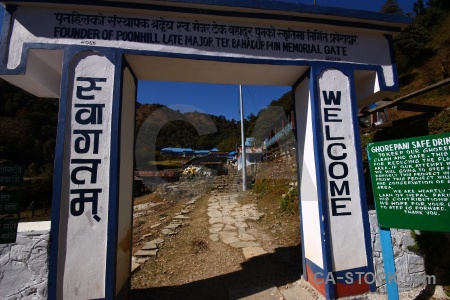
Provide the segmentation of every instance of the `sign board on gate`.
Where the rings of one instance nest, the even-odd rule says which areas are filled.
[[[19,213],[20,213],[20,190],[5,191],[0,191],[0,244],[12,243],[16,242]],[[18,165],[0,165],[0,186],[20,186],[23,182],[24,166],[16,164]]]
[[[419,230],[441,231],[450,232],[450,133],[374,143],[368,145],[367,149],[373,189],[379,224],[381,228],[399,228]]]
[[[18,219],[10,219],[4,220],[0,220],[0,244],[12,243],[16,243],[17,231],[18,223]]]
[[[0,165],[0,186],[19,186],[22,184],[23,180],[24,167],[21,165]]]
[[[19,214],[20,212],[20,208],[19,204],[20,200],[20,191],[1,191],[0,194],[0,215],[3,214]]]

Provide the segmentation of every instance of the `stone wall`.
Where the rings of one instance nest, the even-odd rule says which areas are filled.
[[[394,256],[399,292],[406,291],[424,284],[426,279],[425,274],[425,268],[424,259],[408,249],[408,246],[411,246],[415,244],[414,240],[411,236],[411,231],[403,229],[391,229],[391,234]],[[369,210],[369,216],[373,254],[373,259],[376,277],[377,278],[376,282],[377,290],[381,292],[386,292],[386,288],[384,274],[384,266],[381,251],[381,247],[379,235],[377,218],[375,210]]]
[[[0,245],[0,299],[10,300],[21,299],[32,299],[34,300],[47,299],[48,258],[48,249],[50,222],[35,222],[31,223],[19,223],[17,239],[15,244],[4,244]]]

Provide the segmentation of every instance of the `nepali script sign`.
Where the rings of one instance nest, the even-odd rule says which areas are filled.
[[[263,54],[269,59],[298,59],[380,64],[386,66],[391,64],[389,56],[374,55],[380,53],[389,53],[389,41],[383,36],[364,35],[346,31],[336,31],[330,26],[328,31],[313,27],[282,27],[272,24],[263,25],[251,23],[240,23],[218,20],[211,16],[207,19],[198,19],[198,15],[193,15],[188,18],[178,18],[162,12],[150,12],[146,15],[131,15],[124,12],[95,11],[53,10],[36,8],[18,7],[13,14],[13,30],[10,40],[10,55],[8,59],[8,68],[14,68],[20,63],[21,49],[24,43],[55,44],[68,44],[98,47],[107,47],[173,53],[183,53],[231,57],[252,57]]]
[[[368,144],[367,148],[373,189],[379,224],[381,228],[401,228],[419,230],[442,231],[450,232],[450,156],[449,152],[450,146],[450,133]]]
[[[19,207],[20,199],[20,191],[0,191],[0,215],[7,214],[5,215],[15,214],[19,214],[20,212],[20,205]]]
[[[16,241],[17,234],[18,222],[17,220],[11,220],[7,219],[9,220],[0,220],[0,244],[15,243]]]
[[[0,165],[0,186],[19,186],[21,185],[23,181],[23,177],[24,169],[22,165]]]

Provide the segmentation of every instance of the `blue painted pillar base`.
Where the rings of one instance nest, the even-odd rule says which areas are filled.
[[[384,268],[385,275],[386,281],[386,288],[388,296],[388,300],[397,300],[399,299],[395,265],[391,235],[390,229],[379,228],[380,238]]]

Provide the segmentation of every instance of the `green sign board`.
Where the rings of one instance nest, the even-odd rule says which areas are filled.
[[[13,243],[17,242],[16,241],[17,233],[18,221],[17,219],[11,220],[7,220],[4,219],[0,220],[0,244]]]
[[[23,177],[24,169],[22,165],[0,165],[0,186],[19,186],[21,185],[23,181]]]
[[[419,230],[439,231],[450,232],[450,133],[436,135],[374,143],[368,145],[367,149],[378,220],[380,228],[399,228]]]
[[[20,191],[0,191],[0,215],[3,214],[19,214],[20,212],[20,205],[19,207],[20,199]]]

